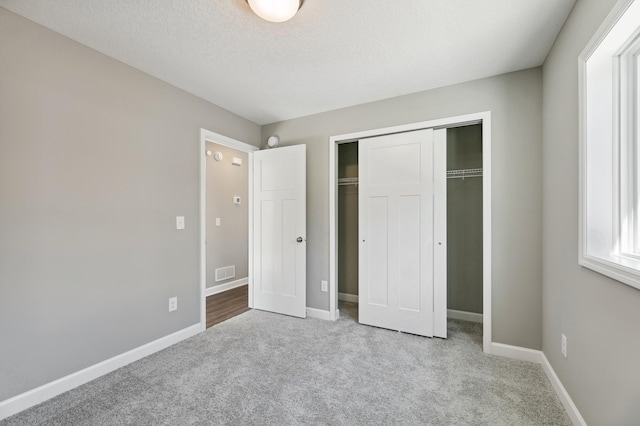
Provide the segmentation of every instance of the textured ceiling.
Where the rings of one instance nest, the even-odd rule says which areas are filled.
[[[289,22],[278,24],[265,22],[252,13],[244,0],[0,0],[0,5],[18,14],[259,124],[265,124],[541,65],[567,16],[575,0],[306,0],[298,14]]]

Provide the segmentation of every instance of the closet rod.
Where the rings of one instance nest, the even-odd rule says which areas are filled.
[[[447,178],[462,178],[460,179],[475,177],[483,177],[483,168],[477,168],[475,169],[469,169],[451,170],[447,171]]]
[[[350,185],[358,185],[358,178],[356,177],[352,177],[350,178],[339,178],[338,180],[338,184],[339,186]]]

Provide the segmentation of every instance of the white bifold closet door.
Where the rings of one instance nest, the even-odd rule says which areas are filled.
[[[359,140],[359,323],[425,336],[446,337],[446,130],[428,129]]]

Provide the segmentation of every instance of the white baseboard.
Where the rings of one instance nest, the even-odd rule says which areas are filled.
[[[455,319],[473,322],[478,323],[483,323],[483,314],[457,310],[447,309],[447,318]]]
[[[331,313],[329,310],[324,310],[307,307],[306,309],[306,313],[308,317],[314,318],[331,321],[332,320]]]
[[[540,364],[545,372],[573,424],[579,426],[586,426],[586,423],[553,369],[546,356],[542,351],[492,342],[492,354],[520,360],[528,361]]]
[[[338,293],[338,299],[342,301],[357,303],[359,302],[359,296],[357,295],[346,293]]]
[[[542,351],[536,350],[515,346],[492,342],[492,354],[506,357],[514,359],[532,362],[540,364],[542,361]]]
[[[248,284],[248,277],[243,278],[226,283],[206,288],[205,297],[221,293],[228,290],[242,286]]]
[[[541,363],[544,370],[558,396],[574,425],[582,426],[586,426],[587,424],[558,377],[552,367],[544,353],[541,353]]]
[[[197,334],[202,330],[199,323],[186,328],[111,358],[36,388],[16,396],[0,402],[0,420],[4,419],[88,382],[124,366],[168,347]]]

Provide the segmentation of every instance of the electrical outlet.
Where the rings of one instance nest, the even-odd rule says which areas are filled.
[[[173,297],[169,299],[169,312],[171,312],[177,310],[177,297]]]
[[[324,280],[322,280],[321,283],[321,291],[323,292],[327,292],[328,290],[328,282]]]
[[[561,352],[564,357],[567,358],[567,338],[565,334],[561,334]]]

